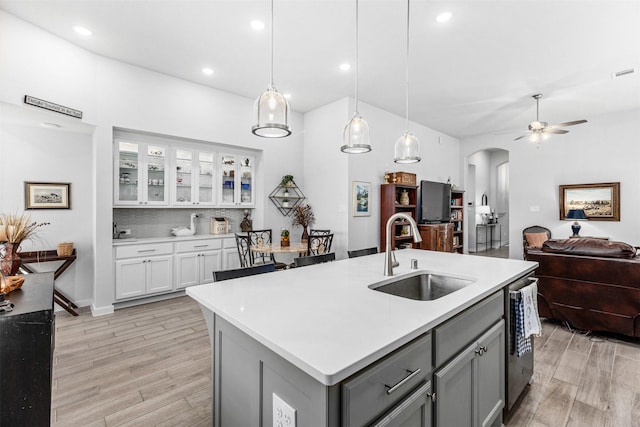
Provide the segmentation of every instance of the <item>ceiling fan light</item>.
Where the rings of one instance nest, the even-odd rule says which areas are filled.
[[[369,124],[356,112],[353,117],[345,127],[343,133],[343,139],[344,145],[340,147],[342,152],[350,154],[362,154],[371,151],[371,148],[369,136]]]
[[[420,145],[418,139],[408,131],[405,131],[403,135],[396,140],[394,151],[395,151],[394,162],[402,164],[416,163],[420,161],[421,159],[419,155],[420,149]]]
[[[291,133],[291,129],[288,123],[289,109],[289,104],[285,97],[280,94],[272,84],[255,102],[254,107],[255,120],[256,124],[252,128],[252,133],[258,136],[268,138],[277,138],[289,136]]]

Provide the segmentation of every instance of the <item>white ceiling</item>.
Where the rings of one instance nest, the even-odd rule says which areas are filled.
[[[436,1],[412,0],[411,5],[410,120],[459,138],[526,127],[535,117],[534,93],[543,93],[539,118],[551,124],[581,119],[604,113],[640,108],[640,0],[615,1],[557,0],[499,0]],[[254,99],[264,91],[269,81],[269,0],[0,0],[0,8],[86,49],[105,56]],[[354,69],[345,73],[337,68],[342,63],[355,61],[355,0],[275,0],[275,83],[280,92],[293,94],[290,103],[294,111],[305,112],[354,93]],[[404,117],[405,111],[406,0],[360,0],[360,41],[359,96],[362,101]],[[73,32],[72,25],[82,25],[93,30],[93,37],[83,38]],[[454,13],[450,23],[436,24],[435,16],[446,9]],[[267,29],[256,33],[248,24],[253,18],[267,22]],[[636,67],[636,74],[612,80],[612,72]],[[203,66],[215,68],[215,75],[207,78],[200,71]]]

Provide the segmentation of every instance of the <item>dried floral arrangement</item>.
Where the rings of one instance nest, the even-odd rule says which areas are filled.
[[[299,205],[294,207],[292,215],[292,222],[293,226],[300,225],[305,228],[314,224],[315,222],[315,216],[313,212],[312,207],[308,204],[304,205]]]
[[[15,213],[5,214],[7,213],[0,214],[0,242],[19,243],[23,241],[34,237],[38,228],[50,224],[47,222],[37,222],[32,220],[30,215],[23,212],[22,214]]]

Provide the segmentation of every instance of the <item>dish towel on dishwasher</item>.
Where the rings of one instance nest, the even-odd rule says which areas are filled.
[[[532,350],[531,338],[524,335],[524,309],[523,296],[521,292],[518,299],[512,300],[513,308],[513,312],[515,316],[515,348],[517,357],[521,357],[526,353]]]
[[[523,327],[524,337],[527,338],[533,335],[541,335],[541,326],[538,314],[537,299],[537,283],[533,281],[533,283],[520,289],[521,296],[521,300],[523,304],[523,308],[524,322]]]

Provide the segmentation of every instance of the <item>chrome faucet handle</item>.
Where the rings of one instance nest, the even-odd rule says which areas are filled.
[[[400,265],[398,261],[396,260],[395,251],[396,250],[392,250],[391,252],[392,258],[392,267],[398,267]]]

